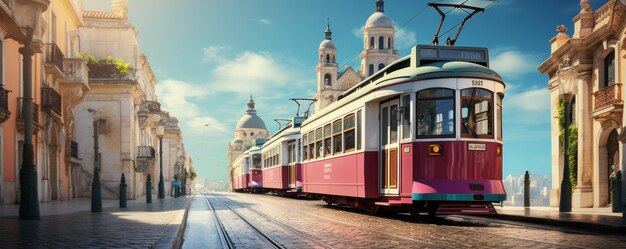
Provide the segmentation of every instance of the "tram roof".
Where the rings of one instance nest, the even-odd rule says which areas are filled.
[[[282,128],[274,134],[264,143],[262,147],[268,146],[273,142],[281,137],[296,134],[300,134],[300,127],[292,127],[291,123]]]

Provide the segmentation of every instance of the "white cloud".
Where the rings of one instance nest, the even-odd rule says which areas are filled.
[[[517,91],[509,91],[507,88],[504,101],[503,113],[505,121],[510,124],[526,124],[530,125],[541,124],[550,124],[550,94],[548,90],[544,88],[533,88],[525,90],[518,90],[519,86],[513,84],[508,84],[507,87],[510,85],[512,89]]]
[[[255,21],[262,24],[267,25],[271,25],[272,23],[273,22],[269,19],[264,18],[260,19],[256,19],[253,21]]]
[[[399,49],[402,49],[411,47],[416,45],[417,43],[416,33],[412,31],[408,31],[404,29],[401,29],[396,31],[395,36],[395,47]]]
[[[494,70],[500,74],[504,76],[515,77],[528,73],[535,72],[535,67],[540,64],[536,60],[537,57],[533,54],[523,53],[519,51],[508,49],[492,57],[490,63],[490,67]]]
[[[228,49],[227,47],[221,46],[209,46],[211,47],[204,48],[202,49],[204,56],[204,61],[207,62],[214,62],[221,63],[225,61],[225,53]]]
[[[157,95],[164,109],[172,113],[180,119],[185,119],[197,116],[199,110],[198,106],[190,101],[189,98],[196,97],[201,97],[206,95],[206,92],[202,89],[185,82],[170,79],[161,81],[157,85]]]

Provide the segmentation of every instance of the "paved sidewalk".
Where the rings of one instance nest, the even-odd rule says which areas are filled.
[[[496,207],[499,218],[520,221],[529,222],[552,225],[575,227],[584,229],[588,229],[600,231],[619,232],[626,233],[626,226],[623,222],[621,212],[617,213],[611,212],[611,208],[573,208],[571,213],[560,213],[557,207],[532,207],[528,208],[520,207]]]
[[[128,200],[128,208],[119,208],[118,200],[103,200],[103,213],[90,213],[91,203],[89,199],[80,199],[64,202],[40,203],[41,220],[35,221],[18,220],[19,205],[0,205],[0,248],[136,248],[178,248],[181,242],[187,213],[192,196],[159,200],[153,195],[153,203],[149,204],[145,203],[145,198],[136,200]]]

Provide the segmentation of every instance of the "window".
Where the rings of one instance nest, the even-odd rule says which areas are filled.
[[[461,91],[462,122],[461,127],[463,137],[478,138],[493,138],[493,93],[487,90],[478,88],[468,88]]]
[[[373,73],[374,75],[374,65],[372,64],[370,64],[368,69],[370,70],[368,72],[369,74],[370,77]]]
[[[397,143],[398,137],[398,106],[399,105],[395,104],[394,105],[390,105],[390,127],[389,125],[390,131],[390,143],[392,144]]]
[[[304,161],[308,160],[307,147],[308,146],[307,139],[307,134],[303,134],[302,137],[302,142],[303,146],[302,151],[302,155],[303,161]]]
[[[378,66],[378,70],[380,70],[384,68],[386,66],[382,63],[381,62]]]
[[[331,87],[331,75],[329,74],[325,74],[324,77],[324,84],[325,88]]]
[[[391,37],[388,37],[388,49],[392,49]]]
[[[411,138],[411,134],[410,111],[410,95],[404,95],[406,96],[402,96],[401,111],[402,116],[401,118],[402,124],[401,122],[402,130],[402,139],[409,139]]]
[[[329,54],[326,54],[326,63],[330,63],[330,58]]]
[[[261,169],[261,154],[254,154],[252,155],[253,167],[256,169]]]
[[[497,112],[496,110],[497,119],[496,121],[497,123],[497,139],[501,141],[503,140],[502,129],[502,96],[501,94],[497,94],[496,103]]]
[[[416,110],[417,124],[417,137],[423,137],[444,136],[453,137],[455,132],[455,111],[454,90],[439,88],[428,89],[417,92],[417,106]]]
[[[384,37],[382,36],[379,37],[379,42],[378,46],[379,50],[383,50],[384,48]]]
[[[333,134],[333,140],[334,154],[338,154],[342,153],[342,120],[340,119],[333,122],[332,130]]]
[[[360,150],[361,148],[361,135],[363,131],[362,130],[362,120],[361,122],[362,116],[362,112],[360,109],[357,113],[356,126],[356,144],[357,150]]]
[[[369,48],[372,49],[374,49],[374,44],[375,40],[374,42],[374,37],[370,37],[370,44]]]
[[[315,158],[319,158],[323,157],[323,143],[322,128],[318,128],[315,132],[315,142],[316,154]]]
[[[308,135],[308,139],[309,145],[308,144],[309,153],[308,151],[309,157],[309,159],[315,159],[315,140],[314,131],[310,131]]]
[[[344,118],[343,126],[344,134],[345,151],[347,152],[355,149],[355,119],[354,114],[350,114]]]
[[[615,54],[616,53],[612,52],[605,57],[604,62],[604,71],[605,75],[604,80],[604,87],[607,87],[615,83]]]
[[[329,124],[324,127],[324,156],[327,157],[331,155],[332,155],[331,146],[331,140],[332,136],[331,131],[331,125]]]
[[[294,162],[295,162],[295,142],[293,141],[291,142],[289,142],[287,147],[288,163],[290,164]]]

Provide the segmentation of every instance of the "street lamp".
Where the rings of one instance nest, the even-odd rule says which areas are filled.
[[[186,169],[185,168],[185,159],[181,154],[178,159],[181,170],[181,182],[180,191],[181,191],[180,195],[184,195],[186,194],[185,185],[186,184],[185,173]]]
[[[559,85],[558,85],[561,97],[564,102],[565,113],[564,142],[564,161],[563,178],[561,184],[560,199],[559,212],[571,212],[572,200],[571,201],[572,193],[572,185],[570,177],[569,160],[569,137],[570,115],[571,102],[577,91],[577,72],[570,64],[569,58],[566,58],[559,66],[557,74]]]
[[[22,116],[24,120],[24,131],[23,158],[22,165],[20,169],[20,200],[19,219],[36,220],[40,218],[37,181],[37,172],[34,160],[34,147],[32,143],[33,123],[32,73],[32,57],[35,53],[34,49],[31,47],[34,34],[39,25],[41,18],[41,13],[45,11],[50,3],[49,0],[29,0],[27,1],[15,1],[15,13],[21,13],[15,15],[15,20],[20,28],[25,33],[25,37],[20,41],[23,45],[18,51],[23,57],[23,63],[22,67],[23,73],[23,95]]]
[[[158,187],[158,199],[164,199],[164,194],[165,190],[164,189],[163,168],[163,145],[162,141],[164,133],[164,128],[165,124],[163,122],[159,122],[156,129],[157,135],[159,139],[159,151],[160,156],[159,160],[160,164],[160,171]]]
[[[94,131],[93,129],[94,147],[94,167],[92,187],[91,212],[102,212],[101,184],[100,181],[101,158],[99,154],[99,140],[98,142],[100,130],[99,129],[100,117],[102,113],[99,111],[90,108],[86,110],[92,114],[94,119],[93,123]]]

